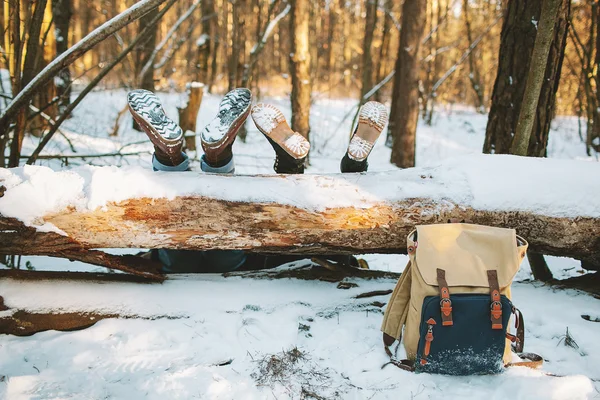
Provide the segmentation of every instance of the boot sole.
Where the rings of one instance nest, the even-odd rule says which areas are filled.
[[[174,121],[167,117],[158,98],[154,93],[144,90],[135,90],[128,93],[128,107],[134,119],[148,136],[153,144],[162,149],[167,153],[172,153],[181,146],[183,131]],[[162,114],[161,121],[151,117]]]
[[[348,146],[348,155],[350,159],[361,162],[367,159],[375,143],[386,125],[388,118],[387,108],[383,104],[372,101],[364,104],[361,109],[359,115],[359,120],[357,128]]]
[[[292,157],[297,160],[306,157],[310,149],[310,143],[301,135],[293,131],[288,124],[284,116],[279,109],[269,104],[264,104],[260,103],[252,108],[252,118],[259,131],[276,144]]]
[[[226,94],[220,104],[219,109],[219,114],[202,130],[201,137],[204,149],[215,150],[228,145],[235,139],[237,132],[249,115],[252,97],[250,90],[243,88],[237,88]],[[220,113],[225,109],[226,113]]]

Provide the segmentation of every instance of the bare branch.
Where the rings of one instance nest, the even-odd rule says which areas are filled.
[[[179,18],[167,33],[164,38],[156,47],[151,54],[148,60],[138,75],[138,80],[140,80],[152,66],[155,59],[157,55],[162,49],[177,30],[186,19],[190,17],[195,9],[200,5],[201,1],[199,0],[195,0],[191,7]]]

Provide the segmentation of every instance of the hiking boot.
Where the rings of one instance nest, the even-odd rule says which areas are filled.
[[[276,159],[274,168],[277,173],[303,173],[305,160],[310,148],[310,143],[301,135],[295,132],[291,129],[281,111],[277,108],[269,104],[258,104],[252,108],[252,117],[256,126],[259,130],[267,139],[274,149],[276,154]]]
[[[129,109],[134,119],[137,123],[147,135],[155,147],[155,156],[160,163],[168,165],[179,165],[184,159],[182,154],[183,138],[183,131],[174,121],[167,117],[160,101],[156,95],[149,91],[141,89],[130,91],[127,97]]]
[[[342,160],[341,167],[342,172],[363,172],[367,170],[368,166],[367,159],[376,141],[380,135],[387,122],[388,116],[387,109],[382,103],[371,101],[364,104],[361,109],[359,115],[359,121],[356,129],[350,141],[346,154]]]
[[[220,167],[226,165],[232,158],[232,145],[240,128],[249,114],[252,95],[249,89],[243,88],[236,88],[225,95],[220,104],[218,114],[209,124],[205,126],[201,133],[201,137],[202,147],[205,153],[205,161],[213,167]]]

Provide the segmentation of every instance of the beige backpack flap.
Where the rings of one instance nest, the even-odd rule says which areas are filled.
[[[416,252],[416,265],[425,283],[431,286],[438,286],[437,269],[445,270],[445,278],[449,287],[475,287],[484,289],[489,288],[488,270],[496,270],[499,284],[501,290],[508,288],[518,270],[521,260],[520,251],[523,246],[517,248],[517,239],[515,230],[467,224],[440,224],[436,225],[426,225],[417,227],[418,250]]]
[[[383,333],[383,337],[384,347],[387,354],[392,358],[392,354],[389,348],[395,341],[401,339],[402,330],[406,320],[410,298],[410,292],[412,277],[411,262],[409,261],[397,283],[391,296],[386,309],[381,329]]]

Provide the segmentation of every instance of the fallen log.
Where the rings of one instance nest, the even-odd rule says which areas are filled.
[[[194,172],[162,173],[147,171],[140,168],[82,167],[55,172],[43,167],[26,167],[0,171],[0,184],[7,188],[0,203],[0,254],[50,254],[58,237],[64,237],[86,249],[108,248],[238,249],[256,252],[307,254],[404,253],[406,235],[418,224],[446,223],[451,220],[466,220],[478,224],[515,228],[530,244],[530,248],[539,253],[577,258],[594,267],[600,266],[600,163],[501,156],[478,155],[444,162],[441,166],[362,174],[244,176],[202,174]],[[10,217],[36,230],[35,241],[21,230],[10,228]]]

